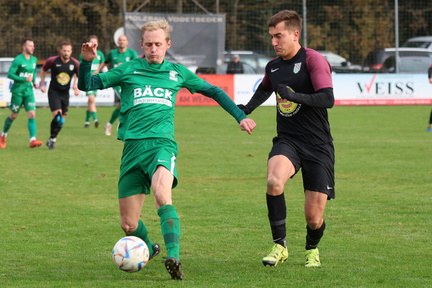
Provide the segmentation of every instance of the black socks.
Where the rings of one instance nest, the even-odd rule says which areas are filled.
[[[324,232],[326,225],[324,221],[322,225],[320,228],[319,228],[315,230],[310,229],[307,225],[306,227],[307,231],[306,240],[306,244],[305,246],[306,250],[309,250],[317,248],[317,246],[321,239],[324,233]]]
[[[282,194],[277,196],[273,196],[266,194],[266,198],[268,210],[268,216],[272,233],[273,239],[274,242],[281,245],[285,247],[286,245],[286,207],[285,200],[283,192]]]

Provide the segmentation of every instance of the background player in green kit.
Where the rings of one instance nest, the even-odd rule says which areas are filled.
[[[97,113],[96,102],[97,90],[93,90],[89,91],[86,91],[86,95],[88,99],[87,108],[85,119],[84,128],[90,128],[90,121],[93,117],[94,126],[97,128],[99,125],[98,117]],[[99,72],[98,68],[101,64],[105,62],[105,57],[102,51],[97,50],[97,57],[93,60],[92,64],[91,69],[92,74],[95,74]],[[98,36],[94,35],[89,36],[89,41],[98,45]],[[80,55],[78,60],[81,60],[82,55]]]
[[[22,53],[15,58],[12,63],[7,76],[14,81],[11,91],[12,95],[10,105],[11,114],[5,119],[2,133],[0,135],[0,148],[6,148],[6,144],[7,134],[12,125],[13,121],[17,118],[20,110],[23,104],[28,116],[28,129],[30,138],[29,143],[30,148],[40,147],[43,143],[43,142],[36,139],[37,126],[35,117],[36,115],[36,106],[33,88],[38,88],[38,84],[35,82],[36,78],[36,74],[37,58],[33,55],[35,47],[34,46],[34,41],[30,38],[24,38],[21,43]]]
[[[137,58],[139,57],[136,51],[128,48],[128,40],[125,35],[121,35],[118,39],[118,48],[110,51],[107,56],[104,63],[102,63],[96,71],[95,74],[99,73],[105,67],[109,64],[111,64],[113,69],[121,64]],[[114,87],[115,95],[115,105],[116,107],[112,113],[110,120],[106,123],[105,128],[105,135],[110,136],[111,134],[112,124],[116,121],[119,116],[120,112],[120,104],[121,86],[116,86],[118,87]]]
[[[153,189],[155,203],[160,220],[161,229],[168,254],[164,261],[165,266],[172,279],[184,279],[180,258],[180,224],[178,215],[172,201],[172,190],[177,184],[176,158],[178,149],[174,136],[174,110],[177,93],[181,88],[186,88],[192,93],[198,92],[212,98],[240,123],[240,129],[251,134],[255,126],[255,122],[247,117],[221,89],[208,83],[183,66],[164,60],[166,50],[171,47],[170,35],[171,27],[164,19],[145,23],[141,29],[141,46],[144,51],[145,58],[139,58],[125,63],[105,73],[98,74],[90,77],[91,62],[96,56],[97,46],[92,43],[84,43],[82,47],[83,60],[80,65],[78,87],[82,90],[100,89],[109,87],[122,86],[122,95],[118,139],[123,140],[124,144],[118,186],[119,205],[121,218],[121,225],[126,234],[140,237],[149,245],[151,258],[159,252],[149,239],[147,229],[140,216],[146,195]]]

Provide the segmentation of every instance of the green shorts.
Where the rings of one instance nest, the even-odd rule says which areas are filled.
[[[24,105],[26,111],[29,111],[36,110],[36,107],[35,98],[32,90],[31,92],[23,93],[13,93],[11,97],[10,105],[9,106],[10,110],[14,113],[19,113],[20,109]]]
[[[152,138],[154,139],[125,140],[120,169],[120,174],[118,184],[118,197],[121,198],[142,193],[146,194],[150,194],[152,177],[158,166],[163,166],[173,174],[174,178],[172,188],[176,187],[178,182],[177,178],[176,159],[178,151],[177,142],[167,139]]]
[[[86,92],[86,96],[94,95],[96,98],[97,94],[97,90],[91,90]]]

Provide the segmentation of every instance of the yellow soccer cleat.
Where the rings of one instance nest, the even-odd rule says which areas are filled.
[[[314,248],[316,249],[306,250],[305,257],[306,255],[306,260],[305,267],[310,268],[317,267],[321,266],[319,255],[319,251],[318,248]]]
[[[262,259],[262,262],[264,266],[275,266],[280,262],[285,262],[289,256],[287,248],[279,244],[275,244],[270,252],[267,256]]]

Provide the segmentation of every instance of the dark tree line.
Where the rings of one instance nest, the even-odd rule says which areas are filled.
[[[72,0],[68,1],[60,0],[0,0],[0,57],[13,57],[20,52],[20,42],[23,37],[33,37],[36,43],[35,55],[41,59],[57,54],[58,44],[65,39],[71,40],[74,45],[74,56],[78,57],[80,46],[89,36],[95,34],[100,38],[100,50],[107,52],[114,47],[113,35],[116,29],[123,26],[123,6],[128,12],[187,13],[217,13],[226,14],[226,48],[230,49],[259,51],[269,55],[273,54],[268,35],[267,21],[272,14],[284,9],[291,9],[302,13],[302,0],[193,0],[90,0],[86,1]],[[361,63],[368,52],[376,48],[393,47],[395,39],[394,8],[394,0],[307,0],[307,46],[315,49],[332,51],[350,59],[356,63]],[[399,38],[401,43],[410,37],[422,35],[432,35],[432,7],[429,0],[399,0]]]

